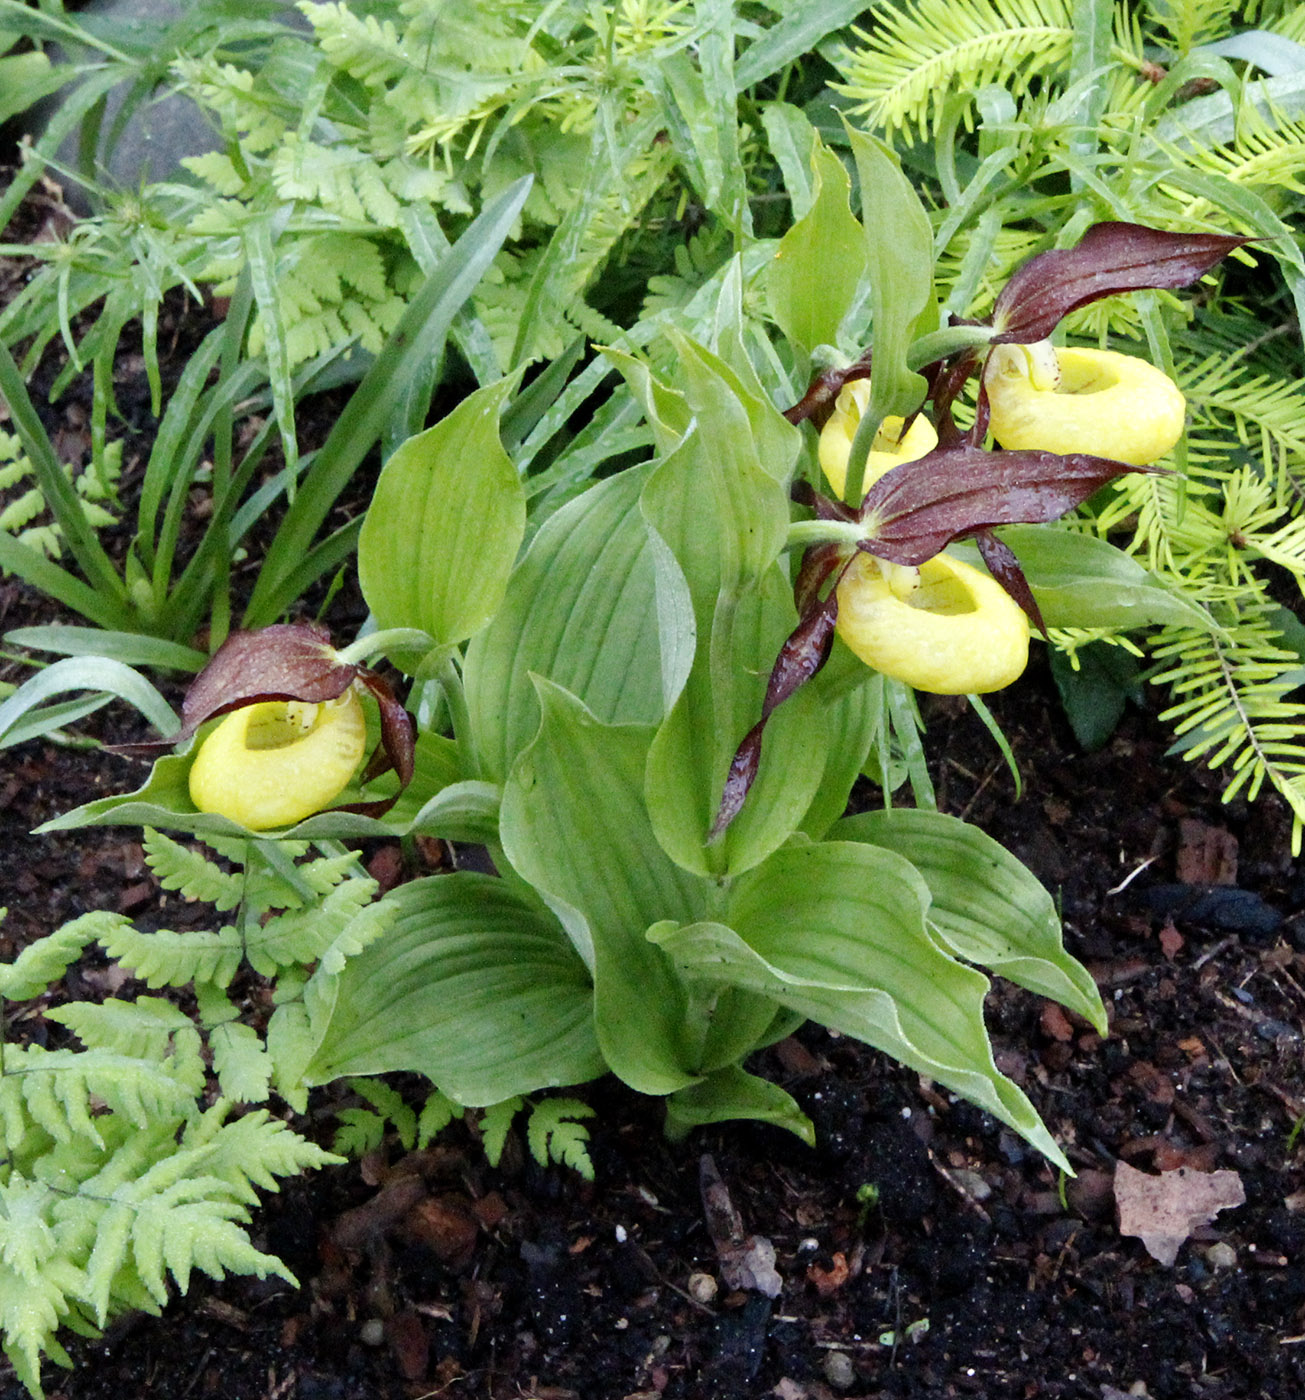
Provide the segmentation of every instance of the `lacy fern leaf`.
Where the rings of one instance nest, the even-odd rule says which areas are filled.
[[[527,1142],[536,1161],[542,1166],[551,1160],[571,1168],[591,1182],[594,1178],[594,1168],[588,1153],[589,1130],[578,1120],[595,1117],[595,1109],[579,1100],[562,1097],[549,1097],[534,1105],[527,1124]]]
[[[973,0],[961,6],[946,0],[916,0],[900,10],[878,10],[874,29],[853,31],[862,47],[844,50],[837,58],[843,81],[832,86],[852,101],[853,114],[866,116],[868,125],[902,132],[908,139],[923,132],[948,94],[969,91],[997,81],[1014,95],[1025,93],[1035,79],[1065,67],[1073,42],[1073,15],[1070,0]]]

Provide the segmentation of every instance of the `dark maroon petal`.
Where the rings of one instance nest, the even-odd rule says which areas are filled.
[[[1132,223],[1106,222],[1091,226],[1075,248],[1049,251],[1032,258],[1011,277],[996,300],[992,324],[999,333],[993,343],[1028,343],[1045,339],[1065,315],[1078,308],[1113,294],[1142,289],[1177,289],[1196,281],[1230,252],[1250,241],[1247,237],[1196,233],[1172,233]]]
[[[771,671],[760,720],[750,729],[732,759],[723,790],[722,801],[708,837],[709,844],[719,839],[740,811],[757,774],[765,725],[775,709],[815,676],[824,666],[831,651],[838,608],[836,583],[821,600],[818,587],[838,569],[841,574],[851,560],[841,557],[838,546],[818,545],[808,550],[802,565],[805,573],[815,556],[819,557],[804,595],[808,601],[799,603],[801,615],[797,626],[783,644]]]
[[[232,633],[196,678],[183,703],[183,729],[167,742],[188,738],[208,719],[246,705],[273,700],[296,700],[315,704],[340,697],[358,674],[358,667],[340,662],[325,629],[313,624],[277,624],[256,631]]]
[[[415,728],[412,718],[395,696],[388,682],[372,671],[360,667],[358,678],[376,700],[379,708],[383,751],[399,777],[401,787],[406,787],[413,777],[415,762]]]
[[[762,739],[766,721],[764,717],[756,723],[744,738],[732,760],[723,791],[721,804],[708,836],[708,844],[714,843],[721,837],[740,811],[754,781],[758,770]]]
[[[850,366],[825,370],[815,376],[803,398],[783,414],[794,425],[813,418],[817,426],[821,426],[832,410],[837,396],[846,383],[869,376],[871,372],[872,351],[868,350]]]
[[[983,561],[994,578],[1022,609],[1044,638],[1048,635],[1040,610],[1017,558],[1009,546],[989,531],[976,532],[976,543]]]
[[[858,518],[855,510],[844,503],[826,496],[815,490],[806,480],[798,480],[793,485],[790,492],[791,499],[796,503],[811,509],[819,519],[852,522]]]
[[[827,597],[807,612],[784,643],[773,666],[763,704],[762,719],[767,719],[773,710],[815,676],[826,663],[832,644],[837,612],[837,592],[832,588]]]
[[[900,564],[917,565],[939,553],[949,542],[999,524],[1050,522],[1080,504],[1101,487],[1122,474],[1137,472],[1161,474],[1163,469],[1134,467],[1114,460],[1086,454],[1060,454],[1044,451],[988,451],[969,445],[938,449],[923,458],[895,467],[872,486],[863,509],[867,539],[859,546],[868,553]]]

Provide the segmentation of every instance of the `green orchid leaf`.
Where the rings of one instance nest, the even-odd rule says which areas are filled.
[[[362,590],[379,628],[406,627],[421,629],[443,644],[462,642],[495,616],[524,535],[526,513],[525,492],[516,470],[498,438],[499,411],[516,380],[508,378],[474,392],[440,423],[403,443],[383,468],[358,541],[358,567]]]
[[[471,780],[452,783],[426,802],[407,824],[406,832],[438,836],[447,840],[487,845],[498,841],[501,791],[497,785]]]
[[[1001,529],[1000,539],[1015,553],[1048,627],[1132,629],[1163,623],[1211,628],[1215,624],[1202,606],[1163,582],[1131,556],[1098,537],[1064,529],[1037,525],[1014,525]],[[972,545],[954,545],[948,551],[977,564],[979,552]]]
[[[992,970],[1033,992],[1054,999],[1088,1020],[1103,1036],[1107,1030],[1105,1013],[1096,984],[1085,968],[1063,948],[1060,921],[1051,896],[1024,865],[978,827],[935,811],[896,809],[865,812],[838,822],[831,831],[831,839],[860,841],[895,852],[912,863],[928,885],[932,898],[927,918],[953,954]]]
[[[683,1139],[693,1127],[743,1119],[770,1123],[792,1132],[809,1146],[815,1147],[815,1135],[812,1123],[789,1094],[777,1085],[746,1072],[737,1064],[714,1072],[697,1084],[691,1085],[668,1096],[666,1108],[666,1134],[673,1141]]]
[[[499,783],[538,729],[540,714],[532,673],[570,690],[601,722],[643,723],[661,720],[664,709],[660,679],[664,662],[655,622],[660,604],[649,533],[635,506],[647,474],[636,468],[596,485],[547,520],[513,574],[497,616],[469,645],[464,674],[467,702],[482,778]],[[680,627],[692,627],[687,604],[679,609]]]
[[[502,847],[513,868],[540,893],[559,916],[594,974],[597,1035],[606,1062],[621,1078],[641,1092],[665,1095],[696,1078],[687,994],[667,957],[644,937],[649,925],[665,918],[680,924],[703,916],[707,889],[663,854],[653,836],[643,798],[644,773],[653,732],[651,725],[604,725],[573,696],[549,681],[537,679],[542,715],[538,736],[517,761],[504,787],[501,822]]]
[[[788,581],[776,565],[759,585],[740,599],[727,620],[733,657],[723,683],[712,685],[711,655],[700,657],[686,687],[658,731],[648,758],[647,801],[658,843],[678,864],[700,876],[737,874],[761,862],[799,828],[819,791],[828,753],[829,733],[818,694],[803,688],[772,714],[763,739],[757,777],[739,814],[717,844],[709,841],[737,743],[761,716],[767,677],[756,669],[756,658],[775,655],[796,622]],[[716,627],[725,630],[721,612],[717,614]]]
[[[549,912],[498,878],[460,872],[411,882],[386,897],[399,911],[391,929],[344,964],[330,1021],[304,1077],[308,1083],[324,1083],[340,1076],[406,1070],[427,1074],[450,1099],[481,1107],[521,1093],[588,1080],[605,1071],[593,1030],[593,993],[585,967]]]
[[[867,670],[859,658],[851,658],[862,682],[832,701],[827,699],[826,678],[833,680],[833,673],[827,666],[810,688],[822,702],[820,721],[828,736],[826,764],[818,788],[801,820],[800,829],[813,840],[822,840],[831,825],[843,816],[854,784],[864,769],[875,741],[885,724],[883,683],[881,678]],[[840,661],[850,655],[843,648]]]
[[[656,935],[684,977],[712,985],[731,984],[770,997],[801,1014],[872,1045],[970,1099],[1019,1132],[1058,1166],[1069,1166],[1022,1091],[997,1071],[982,1017],[987,978],[951,958],[934,941],[925,922],[931,893],[915,866],[893,852],[849,841],[785,847],[736,882],[725,907],[729,923],[703,922]]]
[[[926,391],[926,380],[908,367],[908,351],[913,338],[935,327],[926,323],[933,285],[933,240],[928,215],[895,156],[878,140],[848,126],[847,130],[858,171],[869,281],[874,363],[871,399],[854,439],[843,499],[860,505],[865,461],[879,425],[887,414],[906,416],[920,406]]]
[[[841,326],[854,302],[867,265],[865,233],[850,209],[850,179],[838,155],[818,143],[811,164],[815,197],[811,209],[785,234],[767,274],[766,286],[771,314],[786,336],[809,353],[821,344],[838,345]]]
[[[797,434],[769,405],[759,405],[727,363],[684,337],[677,341],[695,426],[653,472],[641,497],[641,510],[655,534],[660,621],[673,618],[672,604],[690,603],[696,644],[693,663],[649,754],[647,798],[654,829],[664,850],[687,870],[703,875],[743,869],[759,861],[792,833],[814,793],[824,761],[824,736],[818,725],[803,724],[804,705],[779,713],[768,741],[753,803],[719,846],[707,844],[734,750],[760,715],[767,677],[757,673],[756,658],[775,654],[796,621],[786,578],[776,563],[785,540],[789,510],[784,486],[796,452]]]

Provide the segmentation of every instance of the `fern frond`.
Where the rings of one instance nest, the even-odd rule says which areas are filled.
[[[234,908],[242,897],[244,881],[241,875],[224,872],[200,851],[187,846],[152,828],[145,828],[142,842],[146,860],[163,889],[179,892],[186,900],[199,900],[213,905],[220,912]]]
[[[106,911],[93,911],[66,924],[55,932],[26,947],[11,963],[0,965],[0,997],[13,1001],[24,1001],[36,997],[61,978],[87,945],[108,936],[128,923],[124,916]]]
[[[404,1148],[410,1151],[416,1144],[417,1116],[397,1091],[382,1081],[371,1078],[359,1077],[352,1081],[351,1088],[363,1098],[373,1105],[395,1129]]]
[[[1191,760],[1203,758],[1212,769],[1228,765],[1232,775],[1224,794],[1225,802],[1240,793],[1253,801],[1267,781],[1285,797],[1293,813],[1293,852],[1299,854],[1305,814],[1305,704],[1287,698],[1299,684],[1301,657],[1276,643],[1281,634],[1271,604],[1262,604],[1227,619],[1226,633],[1199,633],[1187,628],[1167,628],[1153,654],[1160,667],[1153,680],[1168,687],[1176,701],[1160,717],[1174,724],[1176,734],[1185,738],[1183,753]]]
[[[99,940],[107,955],[131,971],[153,989],[169,986],[183,986],[198,980],[227,986],[239,968],[244,949],[236,927],[227,925],[217,931],[201,930],[173,932],[164,930],[145,933],[124,922],[101,935]]]
[[[264,976],[273,976],[279,967],[296,964],[305,965],[318,959],[343,937],[361,948],[360,938],[369,942],[380,933],[392,917],[388,906],[372,903],[378,887],[373,879],[355,878],[336,886],[318,905],[277,915],[247,934],[246,954],[253,968]]]
[[[48,1265],[57,1254],[56,1236],[48,1220],[50,1193],[44,1182],[29,1182],[16,1172],[0,1189],[0,1313],[0,1324],[4,1337],[4,1349],[20,1380],[32,1396],[41,1397],[40,1368],[42,1354],[52,1356],[61,1366],[71,1366],[71,1362],[55,1335],[71,1305],[64,1287],[52,1276]]]
[[[189,1017],[168,1001],[142,996],[132,1003],[112,998],[101,1004],[77,1002],[47,1011],[47,1019],[66,1025],[88,1049],[98,1049],[166,1066],[174,1077],[194,1095],[203,1089],[205,1078],[199,1035]]]
[[[354,1107],[342,1109],[337,1113],[338,1125],[332,1141],[332,1152],[344,1158],[356,1160],[379,1149],[383,1145],[386,1123],[383,1116],[369,1109]]]
[[[498,1166],[506,1143],[507,1135],[516,1116],[526,1104],[522,1096],[514,1096],[499,1103],[489,1106],[482,1110],[479,1122],[485,1154],[491,1166]]]
[[[853,101],[852,114],[866,116],[868,126],[901,132],[908,140],[923,134],[948,95],[998,82],[1015,96],[1025,94],[1033,81],[1064,68],[1074,42],[1071,0],[972,0],[960,6],[947,0],[916,0],[902,10],[878,10],[873,30],[852,30],[861,47],[843,50],[835,60],[844,80],[830,86]]]
[[[292,1131],[287,1125],[263,1109],[253,1110],[230,1122],[226,1121],[231,1106],[221,1099],[199,1117],[189,1121],[181,1138],[181,1147],[203,1144],[210,1150],[204,1164],[207,1173],[223,1180],[234,1198],[253,1205],[257,1199],[253,1187],[269,1191],[279,1191],[278,1179],[298,1175],[305,1171],[338,1163],[342,1160]]]
[[[562,1097],[549,1097],[533,1106],[527,1125],[527,1143],[536,1161],[542,1166],[551,1160],[574,1170],[587,1180],[594,1180],[594,1168],[587,1149],[589,1130],[578,1120],[595,1117],[595,1109],[579,1100]]]
[[[1185,57],[1192,49],[1227,33],[1229,19],[1238,7],[1239,0],[1147,0],[1146,11],[1149,19],[1159,30],[1177,57]]]
[[[22,1146],[30,1120],[43,1129],[56,1141],[65,1142],[76,1135],[102,1146],[102,1138],[86,1107],[93,1097],[100,1100],[113,1112],[142,1128],[161,1117],[183,1118],[193,1102],[193,1095],[166,1066],[100,1050],[51,1050],[30,1046],[5,1048],[5,1073],[0,1078],[0,1119],[4,1124],[6,1146],[14,1153]]]
[[[1302,171],[1305,166],[1305,119],[1292,119],[1281,113],[1262,113],[1254,102],[1246,101],[1239,111],[1235,139],[1227,146],[1192,142],[1185,145],[1181,154],[1170,150],[1170,158],[1223,177],[1235,186],[1274,191],[1289,190],[1297,194],[1305,193]],[[1205,201],[1192,201],[1191,210],[1206,209]]]
[[[457,1104],[437,1089],[427,1099],[420,1113],[417,1126],[416,1144],[417,1148],[424,1148],[450,1123],[463,1111]]]

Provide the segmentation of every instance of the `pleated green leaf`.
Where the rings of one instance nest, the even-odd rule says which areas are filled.
[[[326,1032],[304,1076],[308,1083],[322,1083],[339,1076],[404,1070],[424,1073],[457,1102],[479,1107],[546,1087],[582,1082],[604,1072],[593,1029],[592,987],[586,969],[549,911],[504,881],[468,872],[419,880],[400,887],[388,897],[399,909],[391,930],[344,965]]]
[[[538,736],[522,755],[505,784],[501,822],[502,847],[515,870],[539,891],[558,915],[594,975],[597,1036],[608,1065],[631,1086],[645,1093],[666,1094],[693,1081],[697,1069],[689,999],[668,958],[645,938],[647,928],[658,921],[691,922],[706,914],[706,886],[674,864],[656,844],[643,800],[644,771],[654,730],[648,725],[604,725],[571,694],[540,679],[541,722]]]
[[[475,634],[496,613],[524,534],[526,509],[524,487],[498,436],[499,411],[514,381],[506,378],[473,393],[437,425],[400,445],[383,469],[358,542],[358,569],[363,592],[380,628],[409,627],[424,630],[442,644],[458,643]]]
[[[977,827],[935,811],[896,809],[865,812],[841,821],[831,830],[831,839],[860,841],[899,853],[917,868],[933,895],[927,919],[955,955],[994,971],[1019,985],[1058,1001],[1087,1019],[1104,1035],[1108,1027],[1097,986],[1085,968],[1063,948],[1060,922],[1051,896],[1023,864]]]
[[[659,604],[649,533],[635,506],[647,474],[633,469],[599,484],[549,518],[512,575],[499,614],[469,645],[465,671],[466,698],[483,778],[499,783],[538,728],[541,713],[531,674],[550,679],[578,697],[599,720],[612,723],[657,721],[663,713],[662,651],[656,626]],[[676,612],[667,627],[692,627],[687,604]]]
[[[685,976],[710,984],[733,984],[770,997],[801,1014],[868,1043],[966,1097],[1015,1129],[1057,1165],[1069,1165],[1023,1092],[996,1069],[982,1016],[987,979],[944,953],[931,937],[925,921],[930,901],[930,890],[912,864],[894,853],[849,841],[787,847],[735,883],[722,922],[705,922],[654,935]]]

